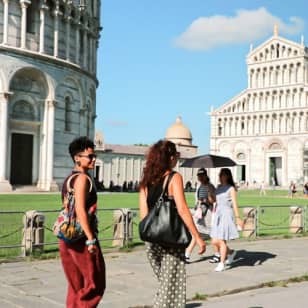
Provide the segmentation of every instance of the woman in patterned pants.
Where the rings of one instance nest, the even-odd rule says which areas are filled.
[[[163,246],[159,244],[147,243],[147,252],[148,258],[159,283],[159,288],[155,296],[154,303],[154,308],[184,308],[186,301],[186,275],[184,259],[185,248],[172,248]],[[141,220],[148,214],[149,210],[157,201],[162,192],[164,182],[176,165],[179,157],[175,144],[172,142],[164,140],[160,140],[151,147],[147,156],[147,160],[144,168],[140,186],[139,204],[140,208],[140,216]],[[184,196],[182,176],[178,173],[174,173],[168,187],[168,195],[174,198],[178,212],[181,217],[199,246],[199,253],[202,254],[205,250],[205,245],[196,228]]]

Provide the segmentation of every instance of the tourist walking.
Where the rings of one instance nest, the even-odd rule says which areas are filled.
[[[291,198],[293,198],[296,192],[296,184],[292,181],[291,180],[288,191],[288,196]]]
[[[196,191],[195,198],[195,206],[193,218],[200,235],[204,240],[209,238],[211,227],[211,221],[212,217],[213,205],[215,201],[215,187],[210,181],[205,168],[201,168],[197,171],[197,175],[199,184]],[[186,249],[185,254],[185,258],[188,263],[190,260],[190,256],[196,244],[194,237],[193,236],[190,245]],[[213,258],[212,263],[215,257],[219,260],[219,252],[216,252]]]
[[[260,185],[260,189],[259,194],[260,196],[263,195],[265,196],[266,195],[265,184],[263,180]]]
[[[159,287],[155,295],[153,307],[158,308],[163,307],[184,308],[186,303],[186,275],[184,253],[185,255],[185,248],[174,248],[168,247],[155,243],[147,243],[147,254],[149,261],[158,280]],[[140,209],[140,219],[142,220],[149,213],[149,209],[155,205],[163,190],[164,181],[172,173],[172,169],[176,166],[179,156],[174,143],[166,140],[161,140],[150,147],[147,157],[140,185],[139,203]],[[186,226],[194,237],[199,248],[199,255],[205,251],[205,244],[198,232],[192,219],[191,214],[187,205],[184,193],[182,176],[178,172],[174,173],[167,189],[168,195],[173,197],[179,214]]]
[[[242,229],[244,224],[240,217],[237,201],[237,194],[235,185],[230,168],[222,168],[219,174],[220,185],[216,188],[216,204],[212,227],[210,235],[212,239],[212,244],[217,247],[220,253],[220,261],[214,270],[219,272],[226,269],[226,265],[230,265],[232,262],[236,252],[228,247],[227,242],[228,241],[239,237],[238,228]]]
[[[62,190],[62,200],[65,201],[65,197],[67,193],[67,181],[70,181],[69,185],[74,189],[75,205],[76,216],[84,232],[85,236],[72,243],[68,243],[60,239],[59,244],[60,253],[62,264],[68,283],[66,303],[66,307],[71,308],[92,308],[97,307],[105,291],[105,264],[97,237],[98,230],[97,227],[96,211],[97,197],[96,191],[88,172],[89,170],[94,168],[96,156],[94,152],[94,143],[86,137],[80,137],[71,142],[69,146],[69,152],[75,164],[72,173],[65,179]]]

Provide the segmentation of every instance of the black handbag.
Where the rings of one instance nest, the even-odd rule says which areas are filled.
[[[149,211],[148,215],[139,223],[139,230],[140,238],[144,241],[155,243],[168,247],[181,248],[186,248],[190,244],[192,237],[188,229],[179,215],[176,206],[174,199],[168,195],[168,186],[172,177],[175,172],[171,172],[169,175],[167,180],[163,187],[163,190],[158,200],[155,204]]]

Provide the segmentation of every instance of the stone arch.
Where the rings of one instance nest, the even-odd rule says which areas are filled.
[[[50,78],[43,72],[33,67],[25,67],[15,71],[8,80],[9,87],[8,91],[12,93],[12,96],[10,96],[10,114],[12,114],[14,108],[22,108],[22,106],[17,107],[12,104],[19,102],[24,101],[23,106],[28,112],[30,107],[26,107],[27,103],[31,105],[33,109],[34,113],[34,118],[37,122],[42,120],[42,116],[41,114],[44,107],[43,101],[45,101],[48,96],[54,96],[51,94],[53,87],[51,86],[52,82]]]
[[[41,116],[39,106],[39,102],[36,101],[33,96],[32,96],[28,94],[16,94],[10,103],[9,114],[11,119],[20,119],[32,121],[39,121],[41,120]],[[30,110],[32,114],[31,116],[30,114]]]
[[[8,91],[13,92],[19,89],[32,87],[36,85],[36,90],[37,94],[40,94],[39,99],[54,99],[54,80],[47,74],[39,69],[35,67],[24,67],[22,68],[18,68],[10,73],[8,77],[7,87]]]
[[[3,69],[2,71],[0,68],[0,91],[3,92],[8,92],[8,88],[5,76],[4,75]]]
[[[234,146],[234,150],[237,152],[246,152],[249,147],[249,144],[248,143],[244,141],[239,141],[241,142],[236,142]]]
[[[260,139],[254,139],[252,140],[251,140],[249,148],[251,149],[253,153],[257,153],[256,152],[260,154],[261,153],[263,153],[265,147],[264,142]]]
[[[73,132],[78,130],[84,114],[84,96],[81,83],[78,79],[70,75],[66,75],[57,85],[55,95],[57,103],[58,117],[61,126],[65,131],[69,132]]]
[[[10,72],[8,79],[8,91],[13,94],[9,96],[8,117],[8,173],[11,184],[23,184],[32,185],[36,183],[40,177],[42,170],[40,162],[42,143],[42,134],[47,132],[43,130],[45,118],[44,119],[45,102],[48,96],[53,96],[52,91],[52,79],[46,74],[35,67],[28,67],[16,68]],[[25,151],[26,158],[30,164],[25,168],[26,180],[19,176],[20,165],[15,163],[18,158],[19,153],[17,149],[17,144],[21,144]]]
[[[281,140],[278,138],[273,138],[269,140],[265,143],[265,149],[272,150],[282,150],[283,148],[283,144],[282,140]]]
[[[229,142],[223,141],[218,144],[218,146],[219,152],[223,154],[221,155],[225,155],[232,152],[232,148],[233,148],[231,143]]]
[[[72,98],[74,101],[74,103],[77,102],[79,103],[79,109],[83,109],[84,107],[85,101],[85,97],[82,85],[80,80],[70,75],[69,76],[65,76],[57,85],[56,89],[55,94],[58,100],[60,100],[60,105],[63,101],[65,95],[69,93],[69,94]]]

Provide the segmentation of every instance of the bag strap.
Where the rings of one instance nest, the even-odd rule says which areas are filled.
[[[82,173],[79,172],[78,173],[74,173],[69,177],[67,181],[66,186],[68,192],[72,192],[74,188],[72,187],[71,186],[71,180]],[[89,192],[91,192],[93,186],[92,181],[92,179],[86,174],[85,174],[89,181],[90,185]]]
[[[171,180],[173,176],[176,172],[175,171],[171,171],[166,177],[164,181],[162,193],[160,197],[161,199],[164,195],[168,195],[168,187]]]

